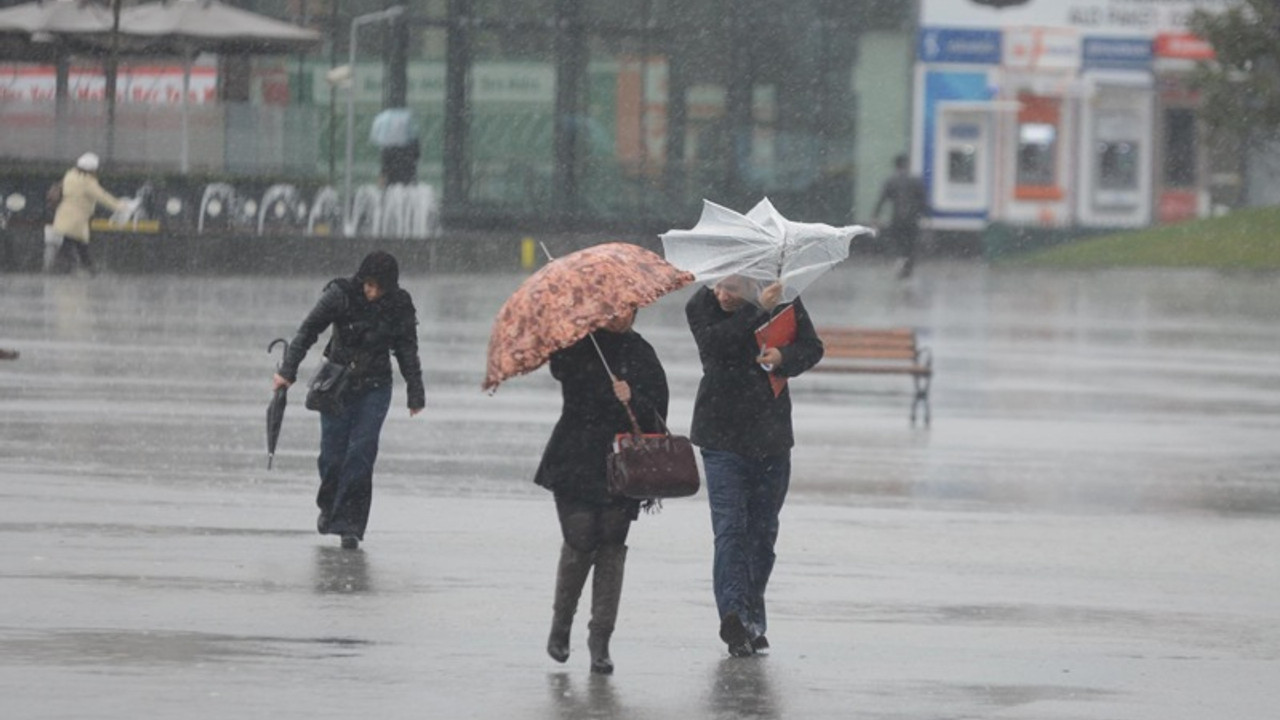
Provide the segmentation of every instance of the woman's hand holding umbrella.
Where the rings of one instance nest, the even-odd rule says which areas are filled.
[[[780,282],[774,282],[763,289],[760,294],[758,300],[761,308],[767,312],[773,310],[779,303],[782,299],[784,291],[784,285]]]

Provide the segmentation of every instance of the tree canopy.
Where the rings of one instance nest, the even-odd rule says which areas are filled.
[[[1211,44],[1216,54],[1216,62],[1201,63],[1195,74],[1194,85],[1202,94],[1201,115],[1211,135],[1247,146],[1250,138],[1260,134],[1266,137],[1275,135],[1280,128],[1280,0],[1243,0],[1240,4],[1218,14],[1197,10],[1190,20],[1190,30]]]

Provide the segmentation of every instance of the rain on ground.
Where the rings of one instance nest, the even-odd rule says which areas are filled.
[[[265,351],[271,338],[292,335],[326,278],[5,277],[0,285],[0,345],[21,351],[21,359],[0,364],[0,690],[11,718],[675,718],[1272,718],[1280,701],[1280,458],[1275,441],[1280,429],[1280,286],[1273,276],[1179,271],[1037,272],[938,262],[900,286],[887,266],[850,262],[805,292],[818,325],[915,325],[935,356],[932,428],[909,427],[910,382],[902,377],[811,375],[792,382],[798,443],[771,591],[770,654],[732,660],[719,641],[710,584],[711,534],[704,496],[670,502],[634,526],[611,678],[589,675],[580,612],[569,663],[557,666],[544,653],[559,536],[551,501],[528,480],[559,410],[559,391],[545,370],[507,382],[492,397],[479,391],[490,320],[519,275],[405,277],[418,306],[429,406],[411,420],[399,384],[382,442],[370,531],[360,552],[344,552],[312,529],[318,423],[295,389],[272,472],[265,468],[263,419],[275,357]],[[654,344],[670,375],[673,430],[686,432],[700,369],[682,311],[685,290],[642,312],[636,327]]]

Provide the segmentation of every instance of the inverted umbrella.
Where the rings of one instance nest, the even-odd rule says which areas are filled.
[[[652,303],[661,297],[694,281],[693,275],[675,268],[655,253],[635,245],[624,243],[607,243],[578,251],[551,261],[525,280],[506,301],[495,319],[488,348],[487,372],[482,389],[493,390],[505,379],[532,371],[548,361],[552,353],[570,346],[606,324],[612,318]]]
[[[267,469],[271,469],[284,414],[287,403],[288,386],[282,386],[274,390],[272,399],[268,406],[266,413],[266,425],[268,462]],[[282,338],[277,338],[268,345],[268,353],[271,353],[277,344],[282,344],[284,348],[282,358],[288,354],[289,342]],[[277,363],[277,370],[281,367]]]
[[[874,229],[858,225],[838,227],[820,223],[806,223],[787,220],[766,197],[745,215],[706,200],[698,223],[690,230],[673,229],[661,235],[665,256],[668,262],[692,273],[699,282],[715,282],[732,274],[754,280],[759,287],[779,281],[783,284],[783,301],[792,301],[818,277],[837,263],[848,257],[850,240],[858,235],[875,233]]]

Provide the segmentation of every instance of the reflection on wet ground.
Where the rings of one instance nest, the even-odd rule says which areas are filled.
[[[585,600],[568,664],[557,666],[543,654],[558,537],[552,504],[528,479],[559,410],[559,389],[544,371],[509,381],[490,397],[479,390],[491,317],[520,276],[404,278],[417,303],[429,407],[410,420],[399,384],[381,443],[372,529],[358,552],[312,532],[317,422],[296,397],[286,416],[274,470],[266,472],[263,419],[274,362],[266,343],[295,330],[326,278],[6,277],[0,285],[0,346],[22,351],[0,370],[0,677],[7,715],[24,718],[269,717],[810,718],[1267,718],[1274,713],[1273,677],[1280,654],[1280,568],[1270,551],[1280,540],[1280,362],[1280,284],[1266,276],[1134,271],[1075,274],[995,271],[968,264],[927,264],[909,285],[895,284],[887,267],[848,265],[815,284],[805,300],[819,325],[914,326],[935,355],[934,427],[909,428],[910,382],[904,378],[824,375],[793,380],[797,444],[772,589],[770,654],[745,661],[727,659],[718,640],[710,584],[710,528],[703,498],[675,501],[634,526],[612,678],[587,674]],[[641,312],[637,326],[664,360],[672,388],[672,428],[686,432],[700,370],[682,312],[686,291]]]
[[[6,652],[11,654],[8,661],[27,664],[116,665],[189,664],[207,662],[241,662],[265,658],[283,658],[301,660],[350,656],[367,642],[359,639],[330,637],[305,638],[221,635],[187,632],[146,631],[132,632],[100,630],[67,630],[24,637],[20,635],[5,639]]]
[[[351,551],[329,546],[320,546],[315,549],[315,587],[317,593],[366,593],[374,590],[366,557],[365,552],[359,549]]]

